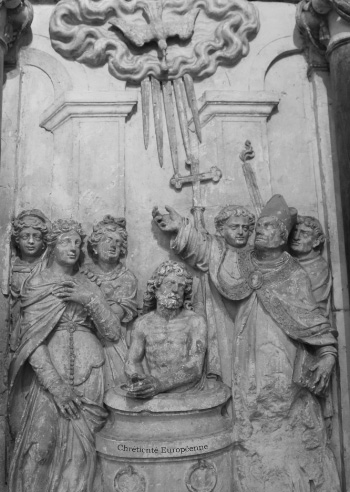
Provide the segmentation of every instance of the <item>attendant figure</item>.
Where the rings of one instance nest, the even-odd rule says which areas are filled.
[[[170,392],[182,393],[189,390],[199,389],[201,383],[205,356],[207,345],[207,332],[205,319],[184,306],[185,301],[189,305],[192,294],[192,277],[182,265],[172,261],[165,261],[156,270],[147,285],[147,289],[144,298],[144,310],[145,314],[136,321],[131,343],[125,366],[125,371],[131,384],[128,389],[128,396],[136,398],[150,398],[159,393]]]
[[[21,296],[21,328],[18,348],[11,362],[9,373],[11,430],[16,440],[10,468],[9,492],[70,492],[74,491],[101,492],[102,488],[101,477],[95,449],[95,433],[104,425],[107,413],[103,405],[105,355],[99,339],[105,339],[116,342],[120,338],[121,329],[119,317],[113,313],[99,289],[77,270],[84,236],[80,224],[72,220],[57,220],[47,237],[48,250],[46,260],[37,267],[23,284]]]
[[[88,239],[88,251],[92,261],[84,265],[82,272],[98,287],[114,313],[120,320],[122,330],[120,339],[116,343],[103,339],[106,355],[106,389],[117,384],[124,380],[124,366],[127,349],[126,338],[128,325],[137,315],[137,277],[127,268],[123,262],[127,254],[127,239],[126,222],[124,218],[116,218],[106,214],[103,220],[94,225],[92,233]]]
[[[208,350],[206,364],[206,372],[209,377],[215,377],[231,387],[232,371],[232,355],[234,323],[239,307],[239,300],[245,298],[246,286],[239,271],[239,264],[252,248],[248,241],[254,229],[255,217],[249,210],[240,205],[229,205],[222,208],[215,218],[216,235],[211,235],[196,229],[191,220],[184,218],[170,207],[166,207],[170,214],[161,214],[156,206],[152,213],[154,220],[162,231],[172,233],[171,246],[175,252],[180,254],[182,259],[191,266],[210,276],[205,281],[205,292],[200,292],[199,296],[204,299],[204,313],[208,321]],[[229,289],[233,284],[237,290],[236,303],[230,302]]]
[[[155,219],[161,228],[178,232],[172,240],[172,247],[183,259],[190,259],[191,264],[201,269],[207,268],[217,285],[226,305],[241,300],[235,319],[233,338],[232,381],[234,424],[233,430],[235,442],[233,453],[234,490],[241,492],[263,491],[276,492],[314,491],[321,492],[340,492],[340,484],[334,457],[327,443],[327,432],[318,395],[322,395],[327,388],[337,355],[336,332],[316,304],[308,276],[295,259],[286,252],[288,236],[296,220],[296,210],[289,208],[281,195],[275,195],[265,206],[257,222],[254,249],[241,256],[238,261],[239,277],[229,280],[221,274],[223,254],[219,251],[213,256],[213,245],[185,221],[179,223],[176,217],[156,215]],[[211,262],[219,266],[210,270]]]
[[[329,317],[331,313],[331,305],[332,277],[328,262],[322,257],[322,251],[325,240],[325,235],[319,220],[314,217],[298,215],[296,224],[294,227],[290,236],[289,246],[291,253],[299,262],[299,263],[308,275],[311,282],[312,291],[318,306],[325,316]],[[331,383],[327,393],[320,400],[328,432],[328,437],[331,438],[334,409],[331,386]]]
[[[332,280],[331,272],[328,264],[322,255],[322,251],[325,240],[325,235],[319,220],[314,217],[298,215],[297,222],[292,231],[289,244],[291,253],[299,262],[308,275],[310,279],[314,296],[319,307],[326,316],[330,315]]]
[[[11,268],[10,291],[11,295],[10,302],[11,317],[10,340],[10,347],[12,351],[16,350],[18,344],[19,324],[19,300],[21,287],[24,281],[41,260],[46,249],[47,237],[50,227],[50,222],[40,210],[34,209],[22,211],[12,222],[11,239],[13,248],[15,255],[11,263]]]

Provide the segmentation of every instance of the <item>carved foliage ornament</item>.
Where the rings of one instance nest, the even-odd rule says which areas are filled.
[[[182,76],[186,73],[194,77],[203,77],[213,75],[220,64],[234,64],[249,53],[249,40],[258,33],[259,23],[257,11],[253,4],[245,0],[99,0],[60,0],[53,13],[50,24],[50,34],[53,48],[64,57],[92,66],[101,66],[107,63],[111,74],[119,79],[136,82],[140,82],[149,74],[160,80],[174,79]]]

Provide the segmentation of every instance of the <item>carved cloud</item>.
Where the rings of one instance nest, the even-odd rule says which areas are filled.
[[[167,57],[168,71],[164,72],[160,51],[156,42],[152,41],[141,46],[137,46],[120,30],[112,26],[110,20],[120,19],[122,25],[129,24],[136,31],[147,27],[147,17],[142,9],[142,5],[160,2],[162,0],[149,0],[145,2],[141,0],[61,0],[56,7],[50,20],[50,35],[53,48],[65,58],[96,67],[108,63],[110,72],[118,79],[139,82],[147,76],[152,75],[159,79],[175,79],[187,73],[194,78],[201,78],[213,75],[219,65],[231,66],[248,54],[250,40],[257,34],[259,27],[258,13],[254,5],[246,0],[163,0],[162,7],[163,11],[161,21],[167,24],[171,23],[180,25],[195,8],[200,10],[195,22],[193,35],[185,41],[176,36],[167,38]]]

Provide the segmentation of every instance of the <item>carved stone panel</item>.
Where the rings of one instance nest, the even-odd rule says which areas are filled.
[[[346,492],[349,481],[349,438],[350,406],[348,388],[348,298],[338,165],[334,149],[333,121],[329,95],[329,75],[306,65],[302,35],[295,28],[295,5],[281,2],[149,0],[62,0],[56,3],[35,3],[32,33],[20,53],[17,68],[8,73],[4,91],[0,215],[1,286],[0,309],[0,485],[12,492],[53,492],[62,488],[103,492],[262,492],[294,492],[295,487],[317,492]],[[334,33],[334,9],[344,7],[326,3],[333,13],[326,21],[333,39],[329,53],[334,67],[336,50],[348,38]]]

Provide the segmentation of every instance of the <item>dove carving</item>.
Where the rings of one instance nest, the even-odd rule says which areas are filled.
[[[116,17],[110,18],[109,23],[114,27],[121,31],[126,38],[136,46],[141,47],[150,42],[156,41],[160,50],[161,60],[161,67],[164,72],[169,70],[167,58],[167,39],[173,37],[178,37],[182,40],[187,40],[191,38],[194,31],[195,23],[200,10],[198,7],[191,10],[177,20],[174,19],[165,21],[163,19],[163,5],[160,0],[146,2],[140,2],[136,4],[135,10],[142,10],[146,21],[145,25],[139,25],[135,26],[132,22],[128,22],[123,19]]]

